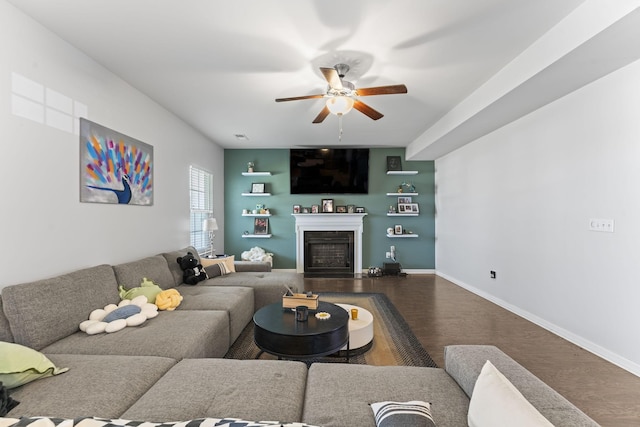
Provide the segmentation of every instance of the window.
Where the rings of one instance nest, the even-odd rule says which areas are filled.
[[[209,238],[208,233],[202,230],[203,220],[213,215],[213,175],[206,171],[192,166],[190,168],[190,241],[192,246],[201,254],[205,252],[209,249]]]

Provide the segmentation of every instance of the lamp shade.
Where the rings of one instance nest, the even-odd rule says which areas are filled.
[[[340,115],[348,113],[353,108],[354,102],[352,98],[344,96],[336,96],[330,98],[326,100],[326,105],[330,112],[336,115]]]
[[[218,230],[218,227],[217,222],[215,218],[208,218],[203,221],[203,231],[213,231]]]

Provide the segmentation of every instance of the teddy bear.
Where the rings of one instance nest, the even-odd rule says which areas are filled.
[[[194,285],[201,281],[208,279],[207,274],[199,260],[194,256],[192,252],[188,252],[185,256],[177,258],[177,261],[183,271],[183,281],[185,284]]]

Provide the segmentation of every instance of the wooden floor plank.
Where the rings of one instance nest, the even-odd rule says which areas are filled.
[[[386,294],[403,316],[416,336],[438,365],[444,366],[443,351],[445,346],[455,344],[487,344],[496,345],[602,425],[614,427],[640,426],[640,378],[540,327],[436,275],[410,275],[404,278],[393,277],[350,279],[305,278],[305,290],[317,292],[381,292]]]

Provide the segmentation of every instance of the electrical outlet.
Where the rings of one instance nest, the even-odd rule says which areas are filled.
[[[614,233],[614,219],[602,219],[592,218],[589,222],[589,230],[592,231],[607,232]]]
[[[496,279],[496,272],[494,271],[490,271],[490,278],[495,279]]]
[[[391,252],[386,252],[386,257],[387,259],[391,258]]]

